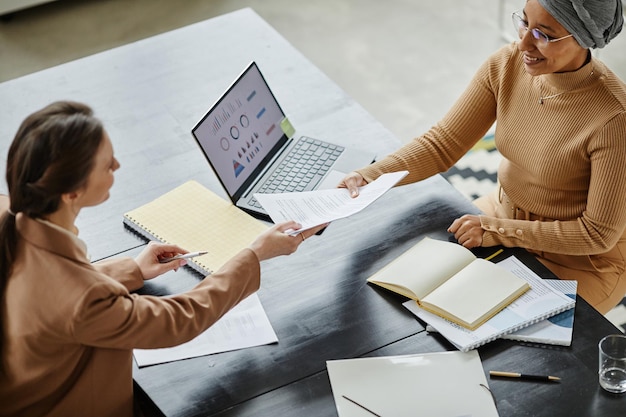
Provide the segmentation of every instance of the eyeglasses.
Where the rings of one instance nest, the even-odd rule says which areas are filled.
[[[559,41],[574,36],[571,34],[558,38],[554,38],[547,35],[539,29],[535,28],[529,29],[528,22],[523,19],[517,12],[513,12],[512,17],[513,23],[518,32],[520,39],[524,36],[525,33],[529,30],[534,39],[536,40],[539,47],[547,47],[550,43]]]

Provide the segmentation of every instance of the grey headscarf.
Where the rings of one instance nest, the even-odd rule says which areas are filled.
[[[538,0],[541,6],[561,24],[577,41],[583,48],[604,48],[621,30],[623,25],[622,0]]]

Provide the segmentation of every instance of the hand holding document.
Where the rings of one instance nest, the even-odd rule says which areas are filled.
[[[303,226],[293,234],[295,234],[314,227],[320,225],[355,214],[368,206],[391,188],[407,175],[409,171],[400,171],[382,175],[374,181],[360,188],[358,197],[352,198],[348,190],[344,188],[327,189],[303,192],[267,194],[254,193],[255,197],[268,213],[273,222],[277,223],[290,220],[294,220]]]

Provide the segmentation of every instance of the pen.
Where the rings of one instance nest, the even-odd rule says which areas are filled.
[[[561,378],[555,376],[541,375],[534,375],[511,372],[495,371],[489,371],[490,376],[503,377],[517,378],[527,380],[541,381],[552,382],[557,382],[561,380]]]
[[[342,397],[356,405],[367,411],[373,415],[378,417],[382,417],[380,415],[376,413],[362,405],[344,395],[342,395]]]
[[[488,261],[492,259],[498,255],[503,252],[503,249],[499,249],[499,250],[495,252],[489,256],[485,258],[484,259]]]
[[[191,252],[184,254],[177,255],[173,257],[165,258],[160,260],[160,263],[166,263],[174,260],[181,259],[187,259],[200,256],[209,253],[206,251],[197,251],[195,252]]]

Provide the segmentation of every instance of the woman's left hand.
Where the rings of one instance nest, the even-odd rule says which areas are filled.
[[[448,232],[453,233],[457,241],[463,246],[469,249],[470,248],[482,246],[484,230],[482,228],[479,216],[466,214],[455,220],[448,229]]]
[[[151,241],[146,247],[135,259],[145,280],[151,279],[171,270],[175,270],[187,264],[186,260],[174,260],[169,262],[163,263],[160,262],[161,259],[187,253],[189,252],[178,246],[174,245],[164,244]]]

